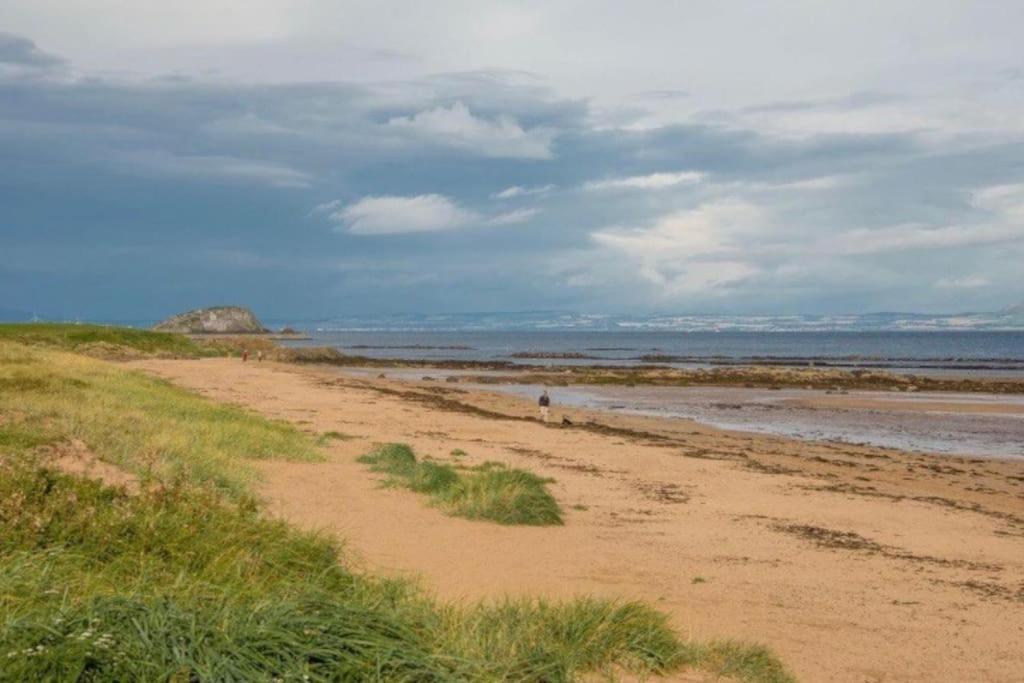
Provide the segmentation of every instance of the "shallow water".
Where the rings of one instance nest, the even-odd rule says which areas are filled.
[[[719,428],[769,434],[805,439],[871,445],[914,451],[974,456],[1024,459],[1024,412],[959,412],[942,407],[934,410],[867,409],[860,407],[842,407],[803,405],[805,401],[821,396],[823,392],[802,390],[774,390],[722,387],[575,387],[557,388],[552,397],[566,405],[633,414],[685,418]],[[908,397],[881,392],[853,392],[855,398],[879,398],[888,401],[990,403],[991,409],[998,410],[998,405],[1024,406],[1024,398],[988,395],[962,395],[916,394]],[[534,386],[488,386],[492,389],[528,396],[534,396],[540,389]]]
[[[1024,460],[1024,396],[983,394],[856,392],[834,397],[820,390],[717,387],[644,387],[574,385],[569,387],[548,387],[555,414],[561,405],[628,414],[690,419],[717,428],[776,435],[803,439],[878,446],[918,452]],[[530,384],[458,385],[535,399],[544,387]],[[439,376],[436,370],[391,370],[386,373],[391,378],[419,379]],[[820,405],[822,399],[841,399],[848,406]],[[874,408],[870,404],[884,402],[886,407]],[[445,375],[465,374],[446,370]]]

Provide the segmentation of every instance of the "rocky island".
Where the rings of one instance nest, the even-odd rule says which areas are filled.
[[[271,331],[264,327],[249,308],[234,306],[217,306],[193,310],[173,316],[154,326],[154,331],[170,332],[186,334],[266,334]]]

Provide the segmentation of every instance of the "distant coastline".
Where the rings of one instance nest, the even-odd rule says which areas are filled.
[[[747,332],[829,332],[1024,331],[1024,303],[997,311],[945,313],[893,312],[875,312],[859,314],[789,314],[733,315],[702,313],[690,314],[660,313],[636,315],[583,313],[572,311],[479,312],[473,313],[418,313],[371,315],[348,315],[314,318],[260,316],[272,328],[288,327],[307,332],[433,332],[480,331],[606,331]],[[20,309],[0,309],[0,321],[27,322],[33,318],[57,322],[77,322],[71,320],[32,314]],[[94,318],[91,322],[149,328],[160,322],[161,318]]]

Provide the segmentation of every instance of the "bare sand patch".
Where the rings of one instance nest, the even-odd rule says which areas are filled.
[[[140,485],[139,479],[135,475],[109,463],[102,461],[93,454],[84,443],[76,439],[43,447],[38,450],[46,463],[65,473],[96,479],[110,486],[123,487],[131,492],[138,492]]]

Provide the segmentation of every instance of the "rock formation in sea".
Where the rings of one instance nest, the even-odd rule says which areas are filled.
[[[219,306],[193,310],[173,316],[154,326],[154,330],[159,331],[192,334],[260,334],[269,332],[248,308],[233,306]]]

